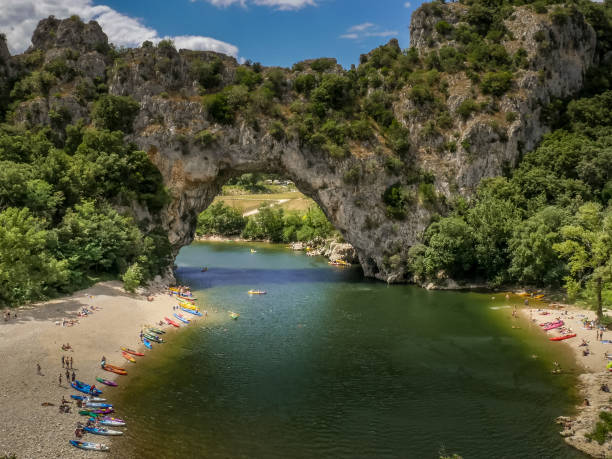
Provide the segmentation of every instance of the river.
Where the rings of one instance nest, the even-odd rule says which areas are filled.
[[[526,321],[511,319],[511,301],[501,295],[428,291],[412,286],[386,284],[364,279],[359,269],[333,268],[324,258],[306,256],[275,245],[206,242],[183,248],[177,259],[179,281],[191,286],[208,318],[169,335],[169,344],[157,345],[124,380],[117,398],[118,416],[129,421],[125,436],[112,442],[117,457],[220,458],[438,458],[440,452],[456,453],[468,458],[585,457],[563,443],[553,419],[570,412],[577,399],[573,389],[576,370],[571,355],[562,344],[547,341]],[[551,375],[552,361],[559,361],[567,374]],[[246,291],[253,288],[265,289],[268,295],[249,296]],[[230,319],[228,311],[241,313],[237,320]]]

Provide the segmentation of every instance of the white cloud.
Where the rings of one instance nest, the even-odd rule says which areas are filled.
[[[14,0],[0,0],[0,32],[6,33],[9,48],[12,53],[21,53],[31,45],[31,36],[39,20],[54,15],[59,18],[64,18],[75,14],[80,16],[84,21],[94,20],[98,21],[111,42],[116,45],[130,47],[138,46],[145,40],[156,42],[162,39],[155,29],[146,26],[138,19],[123,14],[106,5],[93,5],[92,0],[22,0],[18,2]],[[178,48],[187,48],[197,50],[211,50],[234,56],[238,56],[238,48],[231,44],[208,37],[199,36],[162,37],[173,40]]]
[[[364,23],[353,26],[348,29],[349,32],[360,32],[371,28],[375,26],[375,24],[368,22]]]
[[[204,0],[213,5],[219,7],[227,7],[236,4],[246,8],[248,4],[253,4],[259,6],[266,6],[275,8],[281,10],[297,10],[307,6],[316,6],[315,0]]]
[[[387,37],[391,36],[398,35],[398,32],[394,30],[380,30],[379,26],[370,22],[366,22],[361,24],[355,25],[347,29],[347,33],[340,35],[340,38],[346,39],[357,40],[363,39],[369,37]]]
[[[412,6],[411,3],[412,2],[405,2],[404,5],[405,8],[410,8]]]

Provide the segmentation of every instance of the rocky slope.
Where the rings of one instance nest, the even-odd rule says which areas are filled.
[[[415,244],[435,213],[444,212],[444,201],[459,193],[469,197],[482,178],[495,176],[516,163],[522,153],[534,147],[548,129],[542,118],[542,108],[554,99],[568,96],[581,89],[585,72],[593,63],[597,36],[579,12],[560,22],[521,6],[503,22],[509,33],[500,43],[512,56],[520,49],[526,49],[525,64],[515,72],[511,88],[495,98],[481,93],[468,72],[440,73],[436,113],[447,113],[451,119],[432,129],[432,113],[414,98],[415,83],[404,82],[390,92],[393,116],[408,134],[411,170],[431,177],[435,198],[426,200],[420,193],[420,182],[405,168],[400,172],[389,170],[390,149],[375,122],[375,136],[367,140],[353,140],[348,145],[351,154],[335,159],[291,134],[276,135],[272,127],[277,123],[287,127],[294,116],[293,106],[305,98],[292,89],[299,71],[283,69],[276,73],[275,82],[281,89],[274,99],[276,115],[239,113],[232,124],[220,124],[202,102],[202,68],[219,62],[221,69],[215,82],[217,91],[233,82],[239,66],[233,58],[210,52],[178,51],[171,46],[146,44],[139,48],[117,52],[109,48],[107,38],[95,21],[84,25],[78,18],[42,20],[35,32],[32,46],[25,54],[9,57],[5,42],[0,43],[0,88],[5,97],[15,83],[43,66],[62,64],[67,70],[49,83],[46,94],[14,103],[8,118],[13,124],[57,126],[59,113],[64,123],[90,122],[97,92],[135,98],[140,109],[132,125],[125,128],[129,136],[160,170],[173,199],[159,214],[134,204],[132,211],[142,223],[163,225],[176,252],[194,238],[197,215],[207,207],[229,178],[248,172],[276,172],[294,181],[301,191],[315,200],[342,235],[355,248],[366,275],[390,282],[407,281],[406,258],[408,249]],[[411,26],[411,44],[422,57],[454,42],[437,31],[441,19],[453,26],[464,23],[467,6],[457,3],[440,6],[434,11],[425,6],[415,12]],[[382,196],[395,186],[411,196],[404,219],[392,214]],[[464,118],[457,111],[468,98],[485,108]],[[302,73],[352,75],[333,64],[318,73],[304,63]],[[399,47],[395,40],[386,45],[392,51]],[[272,81],[269,68],[259,71]],[[362,55],[362,63],[374,57]]]

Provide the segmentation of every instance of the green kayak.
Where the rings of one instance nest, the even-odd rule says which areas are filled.
[[[146,333],[144,333],[143,336],[148,339],[155,342],[159,343],[163,343],[163,339],[158,337],[157,335]]]
[[[150,328],[146,331],[151,332],[152,332],[159,335],[164,334],[165,334],[165,331],[155,328]]]

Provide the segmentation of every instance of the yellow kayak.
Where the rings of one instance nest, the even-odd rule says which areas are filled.
[[[235,320],[236,319],[241,315],[239,314],[234,312],[230,312],[230,317]]]
[[[538,295],[534,296],[534,299],[540,299],[544,297],[545,295],[543,294]]]
[[[179,306],[184,307],[182,308],[193,310],[199,312],[201,312],[200,311],[199,307],[190,303],[180,302],[179,301]]]
[[[266,291],[258,290],[250,290],[249,289],[248,294],[253,295],[260,295],[267,294],[267,292]]]

